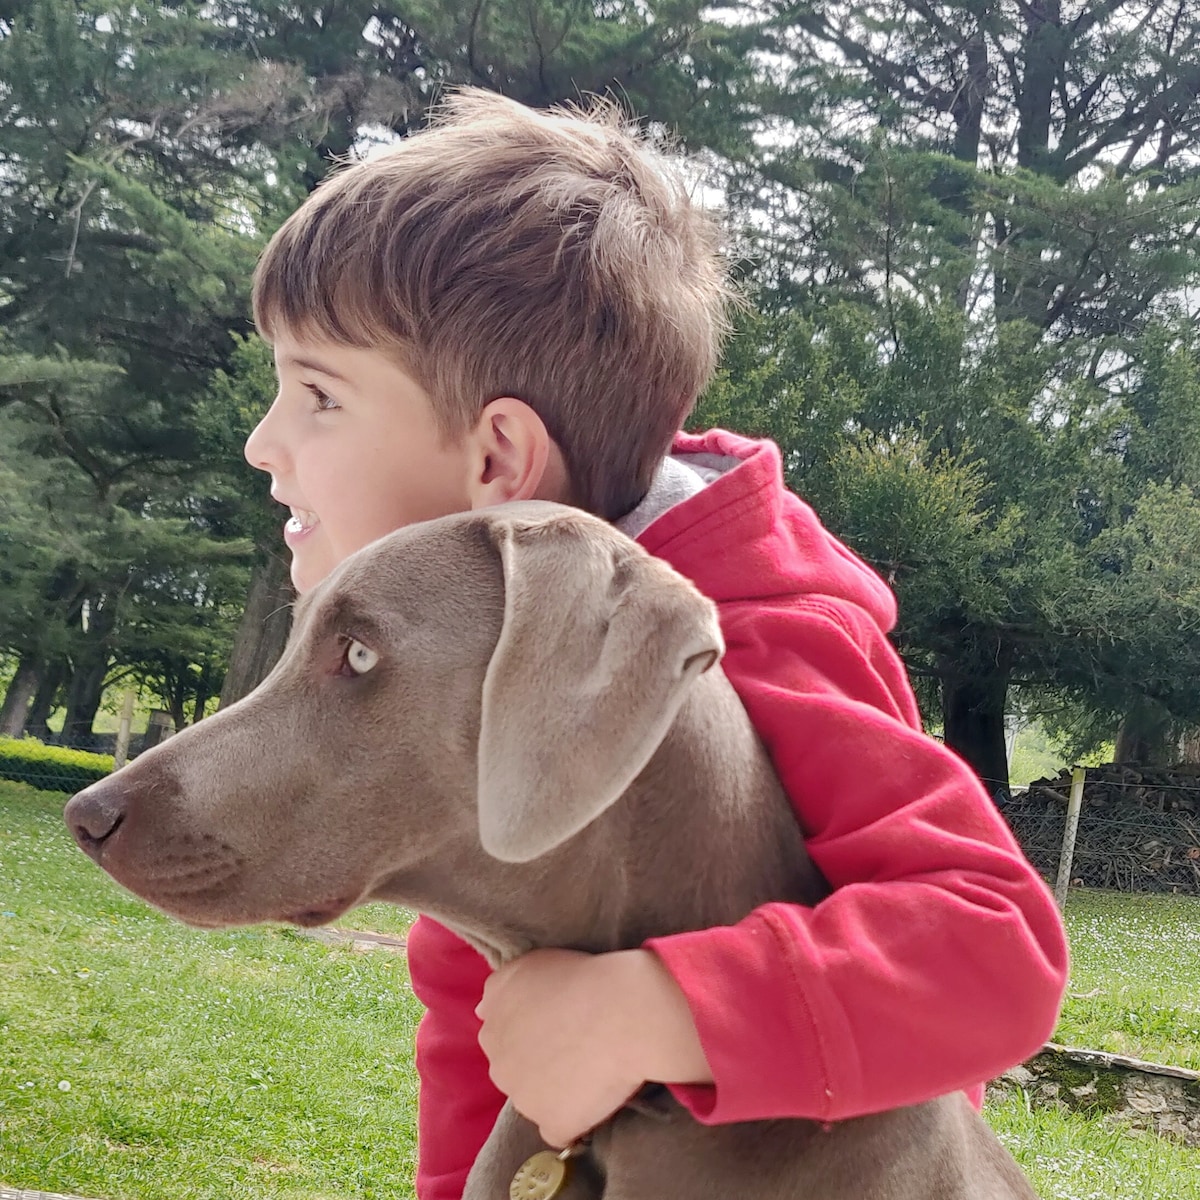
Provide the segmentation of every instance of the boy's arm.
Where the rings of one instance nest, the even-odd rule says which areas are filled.
[[[851,607],[822,601],[766,615],[736,606],[722,614],[729,649],[724,665],[771,755],[806,835],[808,850],[835,890],[815,909],[771,903],[736,925],[649,942],[685,995],[716,1085],[674,1090],[698,1118],[713,1123],[788,1116],[839,1119],[912,1103],[984,1082],[1036,1051],[1052,1030],[1066,982],[1067,958],[1063,927],[1050,893],[1023,856],[1002,819],[965,762],[911,726],[911,694],[898,659],[877,627]]]
[[[722,613],[728,646],[725,666],[776,763],[818,864],[838,891],[814,910],[781,904],[765,905],[737,925],[649,942],[685,998],[716,1086],[673,1089],[701,1120],[717,1122],[796,1115],[831,1120],[914,1102],[984,1081],[1036,1050],[1052,1027],[1065,982],[1066,956],[1061,922],[1050,898],[966,764],[916,730],[917,713],[899,661],[875,625],[855,626],[855,612],[819,603],[769,614],[765,631],[761,606]],[[423,1086],[419,1195],[422,1200],[454,1200],[501,1104],[476,1041],[475,1007],[488,972],[482,959],[442,928],[425,921],[437,933],[429,976],[456,980],[445,990],[413,983],[430,1008],[419,1039]],[[466,978],[457,968],[441,972],[457,954],[471,956]],[[545,1016],[531,1003],[521,1007],[543,1035]]]
[[[479,1019],[474,1015],[490,970],[482,956],[445,927],[423,916],[410,929],[408,953],[413,991],[427,1008],[417,1033],[416,1059],[420,1082],[416,1191],[418,1200],[460,1200],[470,1168],[491,1131],[504,1100],[489,1079],[488,1064],[478,1042]]]

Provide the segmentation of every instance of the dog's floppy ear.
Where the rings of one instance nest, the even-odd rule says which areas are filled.
[[[718,660],[724,649],[714,605],[681,576],[590,516],[573,514],[536,521],[496,519],[492,527],[503,567],[506,591],[503,627],[483,683],[478,763],[478,799],[481,840],[486,852],[506,862],[528,862],[565,842],[618,799],[649,761],[676,716],[692,680]]]

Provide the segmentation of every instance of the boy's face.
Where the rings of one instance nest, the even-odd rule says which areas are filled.
[[[282,330],[273,345],[280,388],[270,409],[246,441],[245,454],[249,464],[272,474],[271,496],[292,509],[283,534],[292,554],[291,577],[299,593],[309,591],[346,557],[376,539],[404,525],[470,509],[468,439],[448,443],[437,430],[430,399],[420,386],[385,354],[324,341],[297,338]]]

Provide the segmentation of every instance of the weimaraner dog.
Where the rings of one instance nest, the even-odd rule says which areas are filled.
[[[168,914],[206,928],[279,920],[312,927],[368,900],[392,901],[425,912],[459,932],[497,965],[533,947],[570,947],[594,953],[637,946],[650,936],[732,923],[770,899],[812,904],[825,894],[785,796],[737,696],[716,663],[724,649],[714,607],[690,583],[599,519],[556,505],[527,502],[410,526],[354,554],[298,605],[292,637],[278,666],[253,694],[165,742],[70,800],[65,817],[81,847],[119,882]],[[830,1125],[790,1119],[703,1128],[661,1089],[649,1089],[594,1134],[559,1195],[568,1200],[1027,1200],[1035,1195],[1014,1161],[962,1095]],[[507,1106],[469,1176],[467,1200],[505,1200],[519,1167],[543,1147],[534,1128]]]

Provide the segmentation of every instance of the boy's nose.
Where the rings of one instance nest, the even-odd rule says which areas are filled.
[[[247,438],[243,448],[243,453],[246,460],[252,467],[269,472],[273,471],[278,457],[277,450],[270,435],[269,424],[274,409],[274,404],[263,416]]]

